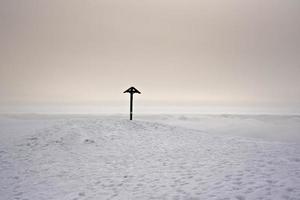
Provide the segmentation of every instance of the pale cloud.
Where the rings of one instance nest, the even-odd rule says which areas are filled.
[[[123,99],[122,91],[133,84],[143,91],[143,100],[179,101],[206,101],[239,103],[248,102],[292,103],[300,101],[300,2],[295,0],[272,0],[268,1],[250,0],[230,0],[226,1],[208,0],[203,1],[189,0],[185,1],[173,0],[138,0],[72,0],[67,1],[49,0],[42,1],[34,0],[0,0],[0,94],[2,102],[82,102]]]

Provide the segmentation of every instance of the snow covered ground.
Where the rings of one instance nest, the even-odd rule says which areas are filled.
[[[227,135],[247,137],[251,137],[272,141],[300,143],[300,115],[251,115],[247,114],[241,115],[234,114],[210,115],[200,115],[194,114],[184,115],[180,115],[143,115],[139,116],[139,119],[158,122],[171,125],[183,127],[191,129],[199,130],[210,134]]]
[[[70,115],[1,115],[0,120],[0,199],[7,200],[14,199],[41,200],[120,199],[216,199],[220,200],[231,199],[241,200],[245,199],[300,200],[300,116],[280,116],[196,115],[149,115],[137,116],[136,121],[129,121],[124,115],[106,116]]]

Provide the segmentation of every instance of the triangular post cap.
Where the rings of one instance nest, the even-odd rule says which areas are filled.
[[[141,94],[141,92],[136,89],[137,88],[131,87],[125,91],[123,92],[126,93],[133,93],[131,94],[136,93]]]

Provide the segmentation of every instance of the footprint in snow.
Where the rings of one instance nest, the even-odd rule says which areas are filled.
[[[84,142],[86,144],[91,144],[95,143],[95,141],[90,139],[85,139]]]

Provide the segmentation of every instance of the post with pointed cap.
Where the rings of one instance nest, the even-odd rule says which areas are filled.
[[[136,93],[140,94],[142,93],[135,88],[134,87],[130,87],[130,88],[123,92],[126,93],[130,93],[130,120],[132,120],[133,108],[133,94]]]

